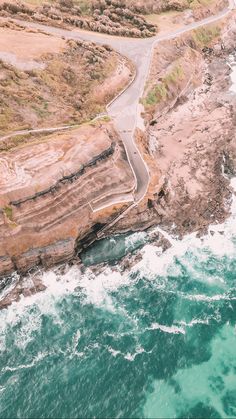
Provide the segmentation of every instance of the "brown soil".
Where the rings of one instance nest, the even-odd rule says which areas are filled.
[[[194,21],[194,18],[191,10],[181,11],[177,11],[171,10],[169,11],[163,12],[159,14],[152,13],[145,16],[146,20],[151,23],[155,24],[158,28],[158,34],[163,34],[172,32]]]
[[[33,30],[23,30],[20,26],[7,24],[3,26],[3,22],[0,26],[0,53],[5,52],[15,55],[19,61],[40,60],[41,56],[47,54],[56,54],[62,52],[66,46],[66,42],[60,38],[55,37],[51,37]],[[8,28],[9,25],[12,28]]]
[[[105,105],[127,84],[132,76],[132,69],[130,64],[116,53],[104,47],[87,42],[64,41],[59,38],[36,32],[28,31],[18,26],[9,28],[5,26],[0,28],[0,94],[1,98],[0,113],[0,133],[29,128],[46,127],[68,124],[77,124],[92,118],[104,110]],[[97,86],[103,86],[102,90]]]
[[[139,143],[151,169],[151,183],[148,194],[141,204],[136,208],[131,210],[128,217],[122,220],[114,227],[112,231],[122,231],[129,230],[131,225],[133,230],[143,229],[155,224],[160,224],[170,231],[181,236],[191,231],[205,232],[210,223],[223,222],[228,215],[232,191],[229,186],[230,176],[235,175],[236,159],[236,127],[235,110],[236,96],[229,92],[230,70],[227,61],[229,53],[233,52],[236,38],[235,24],[236,18],[235,14],[223,22],[221,26],[221,37],[219,42],[217,37],[211,40],[208,47],[201,48],[194,42],[196,34],[186,35],[177,41],[172,41],[159,44],[155,55],[147,92],[154,83],[163,82],[163,78],[177,62],[183,66],[184,74],[181,80],[169,79],[170,84],[163,101],[157,100],[155,104],[146,107],[146,136],[139,134]],[[155,176],[159,171],[159,182],[155,181]],[[192,82],[187,82],[192,76]]]
[[[109,0],[51,0],[47,2],[43,0],[0,0],[0,16],[4,17],[9,16],[16,17],[27,20],[33,20],[56,26],[65,27],[75,26],[82,29],[122,36],[137,37],[149,37],[154,35],[157,31],[164,32],[169,28],[178,28],[179,26],[215,13],[227,6],[227,0],[158,0],[160,1],[152,0],[117,0],[113,1]],[[165,14],[170,11],[178,12],[175,15]]]
[[[144,37],[151,36],[155,33],[156,28],[152,23],[148,23],[142,15],[133,12],[128,8],[123,0],[112,2],[108,0],[58,0],[47,2],[39,0],[27,0],[23,1],[15,0],[0,0],[0,16],[10,16],[19,17],[25,19],[35,20],[57,26],[69,26],[73,25],[82,29],[95,31],[115,35],[135,37]]]
[[[146,15],[151,13],[158,15],[170,11],[176,11],[178,12],[186,10],[192,10],[194,17],[198,17],[200,13],[201,14],[206,16],[208,13],[212,13],[213,10],[217,11],[223,8],[228,4],[226,0],[218,1],[220,0],[160,0],[158,1],[154,0],[126,0],[126,4],[130,9],[135,11]]]

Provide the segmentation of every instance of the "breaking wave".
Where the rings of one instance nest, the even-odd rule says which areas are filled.
[[[235,374],[236,362],[233,353],[236,343],[235,327],[236,321],[236,205],[234,196],[231,216],[224,224],[211,226],[207,235],[198,239],[194,233],[182,239],[171,238],[172,247],[164,252],[147,241],[147,234],[139,233],[114,239],[117,246],[129,252],[142,242],[141,259],[132,266],[129,271],[121,269],[119,263],[103,266],[98,273],[89,267],[82,271],[78,266],[64,268],[64,273],[54,270],[42,273],[40,278],[46,290],[19,300],[0,312],[0,359],[2,374],[0,378],[0,417],[141,417],[232,417],[235,413]],[[97,244],[93,256],[93,260],[100,249]]]

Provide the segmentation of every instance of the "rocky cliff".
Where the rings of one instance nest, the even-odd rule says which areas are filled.
[[[96,237],[96,231],[122,209],[133,198],[134,180],[123,145],[108,118],[101,115],[91,123],[92,119],[105,110],[105,105],[121,90],[129,83],[133,75],[132,65],[108,46],[98,46],[89,42],[66,41],[57,36],[49,36],[39,31],[25,29],[16,23],[3,21],[0,28],[0,227],[0,275],[5,275],[15,270],[22,272],[38,265],[50,266],[60,261],[71,259],[76,253],[76,249],[84,243],[88,243]],[[114,203],[123,202],[120,206]]]
[[[214,25],[194,31],[185,35],[178,39],[159,44],[154,53],[150,76],[143,98],[146,134],[138,133],[137,138],[150,169],[151,177],[151,184],[145,199],[135,208],[131,210],[128,217],[119,221],[117,225],[113,227],[113,231],[138,230],[159,224],[172,233],[181,236],[189,232],[205,232],[210,224],[223,222],[228,215],[232,194],[229,184],[230,176],[235,176],[236,160],[236,120],[235,115],[236,95],[230,92],[230,68],[227,61],[230,54],[235,52],[236,32],[236,18],[235,14],[220,23],[217,27]]]
[[[219,24],[196,30],[177,39],[159,43],[154,53],[149,77],[142,100],[144,110],[145,132],[136,130],[136,139],[149,168],[151,179],[148,191],[144,199],[136,205],[128,206],[133,202],[134,180],[124,148],[111,123],[101,120],[83,124],[78,128],[52,134],[10,136],[1,140],[0,169],[0,275],[6,275],[14,270],[24,272],[38,265],[48,266],[74,258],[82,248],[101,235],[101,231],[105,226],[104,235],[124,231],[145,229],[155,224],[160,224],[173,233],[181,235],[193,231],[204,232],[212,222],[222,222],[228,213],[232,191],[229,187],[229,177],[235,174],[236,149],[235,144],[235,95],[229,92],[231,70],[227,62],[230,53],[234,52],[236,37],[236,18],[233,13]],[[106,90],[103,83],[92,91],[99,95]],[[117,223],[113,223],[114,218],[127,210]],[[115,76],[111,72],[107,86]],[[122,80],[129,81],[129,71]]]
[[[76,253],[77,242],[81,244],[86,237],[88,241],[94,238],[97,230],[113,216],[118,213],[121,207],[113,205],[109,208],[110,199],[114,202],[114,196],[123,197],[124,203],[131,197],[134,187],[133,175],[129,166],[123,146],[111,124],[103,123],[91,124],[68,132],[56,134],[34,141],[30,141],[22,146],[7,152],[2,152],[0,156],[0,257],[0,275],[6,274],[14,270],[23,272],[37,265],[51,266],[60,261],[71,259]],[[108,206],[108,210],[103,210],[103,206]]]

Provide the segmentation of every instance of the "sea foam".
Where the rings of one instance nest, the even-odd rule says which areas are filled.
[[[221,258],[225,255],[235,257],[236,253],[234,238],[236,234],[236,198],[233,194],[231,209],[231,216],[222,224],[210,225],[208,234],[201,238],[196,237],[196,233],[188,234],[181,240],[173,238],[158,227],[158,231],[165,235],[172,244],[171,248],[163,252],[161,248],[146,243],[141,251],[142,259],[128,271],[120,272],[119,267],[105,267],[102,273],[95,275],[88,267],[83,274],[78,266],[69,267],[63,275],[55,269],[42,273],[42,281],[46,288],[45,291],[26,297],[22,296],[18,302],[14,302],[7,309],[3,309],[0,314],[1,325],[0,332],[0,340],[4,349],[4,331],[8,324],[13,325],[24,319],[24,325],[16,338],[22,350],[30,341],[33,331],[40,327],[40,317],[42,313],[52,316],[54,322],[60,323],[60,317],[56,308],[56,303],[65,296],[77,293],[82,294],[84,298],[84,304],[92,304],[113,312],[118,309],[113,302],[112,293],[122,287],[129,287],[141,278],[150,281],[154,281],[155,287],[171,292],[181,293],[179,291],[168,287],[168,274],[178,276],[180,267],[175,263],[177,259],[181,260],[185,265],[186,270],[191,269],[190,273],[200,281],[205,281],[195,270],[194,264],[185,257],[187,253],[204,262],[211,254]],[[218,301],[222,299],[231,299],[225,294],[208,295],[200,294],[182,294],[183,299],[202,301]],[[174,329],[158,325],[159,329],[168,333],[172,332],[185,333],[184,329]],[[215,284],[217,280],[220,286],[224,286],[219,276],[213,280],[209,275],[206,280]],[[135,233],[134,242],[138,239],[145,239],[145,233]],[[236,189],[236,179],[231,179],[231,188]],[[33,312],[28,308],[33,306],[38,308]],[[130,245],[132,241],[132,237],[128,239]],[[125,310],[121,306],[120,311]]]

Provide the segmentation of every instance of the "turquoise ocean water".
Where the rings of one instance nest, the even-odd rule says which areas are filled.
[[[41,274],[43,281],[47,287],[45,291],[29,297],[25,297],[0,312],[0,418],[108,418],[112,417],[141,418],[231,418],[236,416],[236,207],[234,202],[230,219],[223,225],[210,228],[209,234],[202,239],[198,239],[192,234],[181,241],[173,240],[173,246],[165,253],[147,242],[146,233],[137,233],[129,237],[112,238],[101,245],[96,244],[90,252],[84,256],[86,264],[103,259],[111,260],[113,251],[119,256],[143,243],[142,258],[128,273],[119,272],[119,264],[105,267],[102,273],[95,275],[89,267],[82,273],[77,266],[69,269],[63,276],[53,271]]]
[[[193,234],[180,241],[172,238],[172,247],[164,253],[149,243],[146,233],[117,237],[95,245],[82,257],[86,266],[92,263],[108,262],[113,264],[105,266],[102,273],[96,275],[89,267],[82,273],[78,267],[69,268],[63,275],[53,271],[40,274],[47,290],[29,297],[25,297],[0,312],[0,418],[174,418],[236,418],[236,198],[232,204],[232,216],[222,225],[212,226],[205,238],[197,239]],[[143,245],[141,260],[135,264],[129,272],[122,272],[119,263],[114,265],[114,261]],[[229,57],[233,67],[231,92],[236,93],[236,74],[235,57]],[[231,182],[236,190],[236,180]]]

